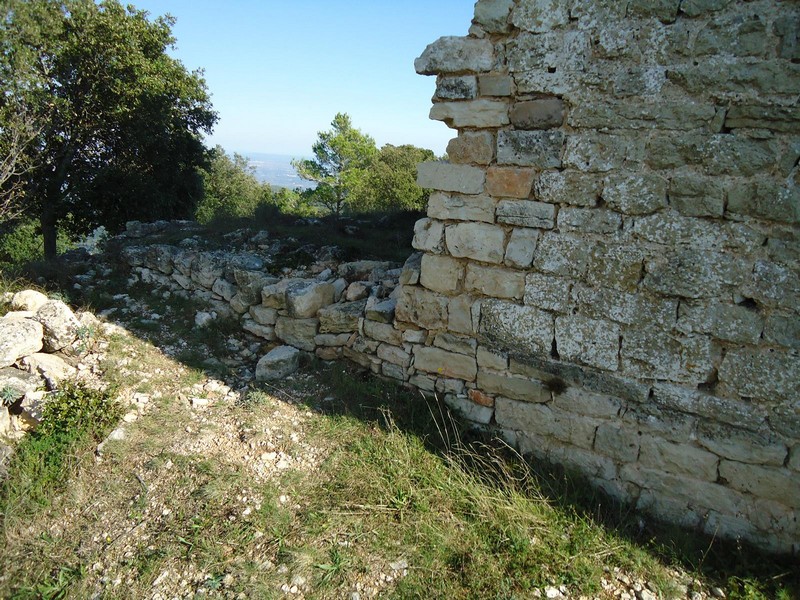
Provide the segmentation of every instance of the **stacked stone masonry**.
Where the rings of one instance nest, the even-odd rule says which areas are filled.
[[[729,538],[740,538],[776,552],[800,552],[800,229],[800,107],[800,8],[795,2],[708,0],[479,0],[468,36],[440,38],[415,61],[418,73],[438,76],[432,116],[459,131],[448,147],[449,161],[420,164],[418,183],[432,190],[426,218],[415,224],[413,254],[401,269],[383,262],[322,263],[306,273],[268,273],[269,266],[253,256],[214,255],[171,246],[130,247],[123,257],[142,281],[204,298],[215,313],[239,318],[248,333],[332,360],[342,358],[437,396],[479,426],[498,433],[527,454],[574,469],[610,495],[666,520]]]
[[[746,539],[776,551],[800,550],[800,243],[800,107],[800,5],[789,1],[671,0],[659,1],[479,0],[468,36],[440,38],[415,61],[418,73],[438,76],[431,117],[459,131],[448,147],[448,161],[419,165],[419,184],[432,190],[428,216],[415,227],[415,247],[422,252],[419,281],[408,281],[398,296],[397,327],[415,326],[425,330],[433,345],[413,350],[409,379],[424,389],[443,389],[468,417],[497,430],[526,453],[575,468],[612,495],[666,519],[715,534]]]

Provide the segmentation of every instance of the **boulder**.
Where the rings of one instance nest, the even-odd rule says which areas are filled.
[[[27,394],[35,391],[43,385],[43,380],[39,376],[11,367],[0,368],[0,404],[7,405],[12,405]]]
[[[35,319],[41,323],[44,329],[44,349],[48,352],[56,352],[71,344],[76,338],[80,324],[70,308],[63,302],[59,300],[50,300],[36,312]]]
[[[361,281],[356,281],[349,285],[345,293],[345,298],[347,302],[352,302],[364,299],[368,297],[370,293],[371,287],[369,284]]]
[[[48,297],[43,293],[33,290],[24,290],[13,295],[11,302],[11,309],[17,311],[30,311],[35,312],[48,301]]]
[[[75,373],[76,369],[59,356],[51,354],[39,353],[35,353],[21,359],[22,368],[29,373],[43,377],[47,385],[48,389],[56,389],[59,382],[65,379],[72,377]]]
[[[284,378],[298,369],[299,365],[300,351],[294,347],[288,346],[279,346],[260,359],[257,364],[255,376],[257,381],[268,381]]]
[[[20,358],[37,352],[42,349],[43,345],[44,330],[42,324],[30,319],[14,319],[2,318],[0,322],[0,367],[10,366]]]

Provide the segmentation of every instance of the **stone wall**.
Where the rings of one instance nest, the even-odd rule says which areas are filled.
[[[398,293],[397,328],[423,329],[425,342],[404,353],[405,380],[425,389],[442,391],[473,420],[494,427],[525,452],[578,469],[607,492],[669,520],[728,537],[740,537],[777,551],[798,551],[800,498],[800,247],[798,243],[800,128],[800,8],[796,2],[708,0],[479,0],[469,36],[439,38],[415,61],[418,73],[438,76],[431,117],[459,131],[448,147],[449,161],[420,164],[419,183],[432,191],[427,217],[416,224],[414,246],[422,252],[419,280],[409,279]]]

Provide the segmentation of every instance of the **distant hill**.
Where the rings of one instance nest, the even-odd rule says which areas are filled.
[[[303,158],[284,155],[264,153],[244,153],[244,155],[255,169],[255,173],[260,182],[264,182],[276,187],[284,187],[289,189],[314,187],[308,181],[301,179],[291,165],[292,158]]]

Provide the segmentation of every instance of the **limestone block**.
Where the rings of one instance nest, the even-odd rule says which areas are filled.
[[[588,263],[585,279],[591,285],[608,287],[628,292],[635,291],[642,278],[644,261],[645,257],[641,248],[634,245],[601,243],[593,246]]]
[[[584,364],[603,369],[613,371],[618,369],[620,343],[619,340],[621,332],[619,326],[609,321],[590,319],[581,315],[570,315],[556,318],[555,327],[555,335],[558,352],[561,359]]]
[[[515,128],[523,130],[538,130],[559,127],[563,124],[565,113],[563,101],[557,98],[544,98],[530,101],[517,102],[513,106],[510,113],[510,119]]]
[[[690,17],[695,17],[703,15],[710,12],[715,12],[721,10],[731,3],[731,0],[684,0],[681,4],[680,11]]]
[[[222,277],[225,269],[225,265],[222,258],[208,253],[198,253],[191,262],[191,280],[206,289],[211,289],[216,279]]]
[[[503,261],[505,242],[505,231],[501,228],[493,225],[482,223],[462,223],[448,226],[445,231],[448,252],[455,258],[467,258],[479,261],[499,264]],[[423,276],[425,273],[426,260],[423,256]],[[448,290],[456,289],[452,287]]]
[[[373,321],[364,321],[363,325],[364,335],[369,338],[395,346],[402,346],[402,332],[390,324],[386,324]]]
[[[483,169],[467,165],[453,164],[436,161],[420,163],[417,168],[417,183],[421,188],[475,195],[480,194],[484,191],[485,173]]]
[[[225,301],[230,302],[233,297],[237,294],[238,288],[234,284],[229,282],[223,278],[217,278],[212,286],[212,292],[225,300]],[[260,298],[256,301],[260,301]]]
[[[623,122],[625,129],[693,130],[710,127],[717,114],[715,107],[712,103],[696,103],[660,99],[652,102],[642,102],[639,98],[643,93],[655,96],[667,81],[663,68],[656,67],[651,70],[641,70],[632,73],[625,68],[622,75],[623,80],[615,80],[614,85],[617,96],[635,96],[632,100],[599,101],[579,104],[570,112],[568,122],[571,127],[578,129],[617,129]]]
[[[554,392],[552,406],[562,411],[599,419],[616,419],[622,410],[623,403],[620,399],[606,394],[595,394],[576,386],[565,387],[562,391]]]
[[[521,299],[524,293],[525,277],[524,272],[515,271],[493,267],[485,267],[477,264],[469,263],[466,270],[465,289],[469,291],[473,291],[492,298]]]
[[[528,131],[506,130],[498,132],[497,151],[497,162],[501,165],[512,165],[536,167],[540,169],[560,168],[562,164],[561,158],[564,146],[564,134],[558,130]]]
[[[487,300],[482,303],[482,313],[480,327],[480,333],[489,340],[509,349],[514,349],[532,354],[545,354],[549,355],[554,337],[554,318],[551,314],[534,307],[520,306],[516,304],[499,300]]]
[[[646,274],[643,283],[644,288],[659,294],[689,298],[705,298],[722,296],[727,291],[742,284],[746,267],[741,260],[728,254],[713,251],[690,248],[682,249],[669,249],[662,254],[646,262],[645,267]]]
[[[608,423],[604,423],[597,428],[594,446],[595,450],[600,453],[622,463],[631,463],[636,461],[639,453],[641,436],[635,429]]]
[[[319,347],[315,350],[315,354],[320,360],[327,361],[333,361],[341,359],[342,355],[343,355],[341,347]]]
[[[477,77],[473,76],[455,76],[453,77],[440,77],[438,80],[435,95],[437,99],[460,100],[465,100],[474,99],[478,93]]]
[[[526,269],[531,266],[539,237],[539,231],[527,228],[514,228],[512,232],[506,248],[504,263],[508,266],[517,268]]]
[[[446,405],[452,410],[459,414],[464,418],[472,422],[487,425],[491,422],[494,412],[493,408],[478,404],[463,396],[454,394],[445,394],[444,399]]]
[[[744,182],[738,181],[727,190],[728,202],[726,207],[727,213],[749,217],[753,217],[788,223],[800,223],[800,185],[791,180],[788,182],[765,178],[760,178],[753,181]]]
[[[417,252],[412,254],[411,254],[404,264],[400,275],[399,282],[400,286],[409,285],[415,285],[419,282],[419,278],[421,266],[422,252]]]
[[[56,389],[60,381],[70,378],[76,373],[76,369],[58,356],[53,354],[35,353],[21,359],[20,363],[23,369],[32,374],[40,375],[46,382],[49,389]]]
[[[474,338],[470,337],[456,335],[449,333],[438,333],[434,339],[434,346],[451,352],[472,356],[476,356],[477,346],[477,342]]]
[[[577,278],[582,277],[586,272],[591,256],[593,244],[587,240],[567,234],[551,234],[545,233],[540,239],[534,259],[533,268],[538,271],[555,275]]]
[[[685,217],[673,211],[667,211],[635,219],[633,226],[633,234],[637,237],[648,241],[673,247],[679,245],[690,245],[695,248],[705,248],[714,249],[722,246],[726,236],[726,231],[719,223],[700,219]]]
[[[758,431],[749,431],[743,428],[706,421],[701,421],[698,426],[697,440],[700,445],[717,455],[734,461],[751,464],[769,465],[778,467],[783,466],[788,456],[788,449],[784,443],[762,429]]]
[[[789,467],[794,470],[800,472],[800,446],[795,446],[791,452],[789,463]]]
[[[732,105],[726,114],[725,127],[730,129],[743,128],[756,128],[788,133],[797,133],[800,129],[800,110],[796,107],[752,104]]]
[[[425,329],[443,329],[447,327],[448,319],[448,299],[437,294],[416,286],[404,286],[398,300],[396,311],[396,321],[411,323]]]
[[[643,17],[655,17],[664,23],[670,23],[674,22],[677,16],[680,0],[631,0],[628,4],[629,15]]]
[[[276,309],[281,310],[286,308],[286,291],[289,287],[303,282],[305,280],[293,278],[294,279],[286,279],[282,280],[277,283],[264,286],[261,293],[263,306]]]
[[[594,451],[576,447],[570,444],[555,443],[548,448],[547,455],[547,461],[563,465],[568,469],[573,469],[584,474],[593,481],[610,482],[617,480],[617,469],[613,460]],[[541,439],[535,436],[536,439]]]
[[[636,215],[646,215],[667,206],[667,195],[668,181],[654,174],[631,173],[619,172],[605,178],[602,196],[610,208],[625,214]]]
[[[448,256],[442,256],[425,254],[422,258],[420,277],[420,283],[425,287],[435,292],[448,293],[452,293],[457,291],[464,274],[464,265],[459,261]]]
[[[467,381],[474,381],[477,374],[477,365],[475,357],[448,352],[438,348],[417,346],[414,350],[414,367],[419,370],[445,377],[461,379]]]
[[[800,273],[784,265],[775,262],[763,260],[757,260],[753,268],[750,282],[746,289],[745,294],[756,300],[761,304],[795,310],[800,304]]]
[[[572,170],[565,171],[544,171],[534,183],[534,196],[537,200],[554,204],[567,204],[577,206],[593,207],[597,205],[600,195],[601,183],[596,175],[588,174]]]
[[[431,194],[428,203],[428,216],[434,219],[449,220],[472,221],[494,223],[495,217],[495,200],[486,195],[466,196],[436,192]],[[441,253],[441,244],[433,244],[433,248],[418,248],[435,253]]]
[[[574,285],[569,300],[577,304],[581,313],[594,318],[607,318],[618,323],[629,325],[653,325],[665,330],[671,329],[675,323],[678,305],[678,301],[653,297],[638,293],[627,293],[602,287],[587,287],[580,285]],[[555,283],[545,283],[541,286],[552,285],[558,285]],[[567,303],[566,297],[561,304]]]
[[[491,167],[487,170],[486,181],[486,192],[490,195],[496,197],[519,198],[528,198],[531,193],[535,172],[533,169],[528,169],[509,167]]]
[[[758,344],[764,325],[764,320],[758,312],[742,306],[724,304],[713,302],[684,302],[680,304],[676,328],[685,333],[706,333],[723,340],[742,343]]]
[[[564,26],[569,22],[569,11],[572,3],[565,0],[532,0],[516,6],[513,11],[511,20],[514,26],[525,31],[537,33],[545,33]]]
[[[433,392],[435,391],[435,381],[433,378],[421,373],[416,373],[409,378],[409,384],[422,391]]]
[[[263,325],[258,323],[252,319],[244,319],[242,323],[242,329],[258,337],[271,341],[276,340],[275,327],[271,325]]]
[[[392,323],[394,319],[397,299],[390,298],[376,303],[366,310],[365,315],[366,319],[383,323]]]
[[[314,340],[315,346],[330,347],[340,347],[345,345],[349,342],[352,335],[351,333],[329,334],[324,334],[322,333],[315,336]]]
[[[767,317],[764,329],[764,337],[767,342],[780,345],[789,348],[800,350],[800,320],[795,316],[787,314],[779,314],[773,313]]]
[[[505,371],[508,367],[509,360],[507,354],[498,352],[483,346],[478,346],[476,356],[479,369],[489,369],[497,371]]]
[[[357,331],[360,319],[364,316],[364,312],[366,307],[366,299],[361,301],[341,303],[329,306],[320,310],[318,314],[320,325],[320,333],[327,334],[331,334],[348,333]]]
[[[29,289],[16,292],[11,299],[11,309],[15,311],[30,311],[35,313],[40,308],[49,301],[48,297],[41,292]]]
[[[678,444],[669,442],[660,438],[649,436],[642,436],[640,443],[639,462],[645,467],[664,470],[675,475],[682,474],[689,475],[696,479],[713,482],[717,480],[717,470],[719,459],[717,455],[689,444]]]
[[[286,307],[290,316],[297,319],[305,319],[315,317],[320,309],[333,304],[334,296],[334,289],[332,283],[310,281],[289,286],[286,290]]]
[[[369,283],[361,281],[355,281],[348,285],[344,295],[347,302],[353,302],[366,299],[370,296],[371,286]]]
[[[542,33],[521,33],[506,43],[506,58],[510,72],[514,73],[519,94],[541,94],[571,96],[573,92],[586,89],[586,73],[589,69],[589,62],[592,50],[591,37],[586,31],[568,30],[559,30]]]
[[[278,312],[276,309],[264,307],[263,305],[259,305],[250,307],[249,312],[250,315],[255,322],[260,324],[274,326],[277,321],[278,316]]]
[[[725,383],[742,396],[762,400],[787,399],[798,398],[800,394],[800,352],[789,350],[740,348],[729,350],[719,368],[719,380]]]
[[[410,366],[411,360],[411,355],[403,350],[404,349],[384,343],[378,346],[377,355],[381,360],[394,364],[406,369]],[[400,377],[401,380],[404,377]]]
[[[0,401],[0,405],[6,404],[10,405],[29,394],[44,386],[45,381],[39,373],[35,372],[29,372],[11,367],[2,367],[0,370],[0,389],[3,393],[3,397]]]
[[[437,254],[441,254],[444,249],[444,224],[438,221],[427,218],[423,218],[416,222],[414,228],[414,237],[411,246],[418,250]]]
[[[495,138],[493,133],[488,131],[468,131],[460,133],[458,137],[453,139],[448,143],[447,150],[447,154],[450,161],[454,163],[472,163],[482,165],[489,165],[495,156]]]
[[[44,328],[40,322],[29,319],[12,319],[2,318],[0,322],[0,367],[6,367],[15,363],[19,358],[39,352],[43,347]]]
[[[534,306],[546,310],[564,313],[569,311],[571,305],[570,298],[571,280],[539,273],[529,273],[526,277],[524,303],[529,306]]]
[[[356,281],[367,281],[373,283],[381,280],[384,276],[386,271],[393,267],[392,263],[386,261],[366,260],[360,260],[347,263],[341,263],[337,269],[338,275],[351,282]]]
[[[687,382],[702,383],[707,381],[713,374],[720,350],[706,336],[678,336],[650,329],[643,330],[630,330],[624,333],[621,352],[623,369],[625,373],[635,377],[667,380],[677,382]]]
[[[593,132],[582,134],[570,135],[567,140],[564,155],[564,163],[566,167],[589,173],[604,173],[630,167],[637,167],[644,158],[645,152],[644,141],[620,135]]]
[[[514,5],[513,0],[480,0],[475,4],[474,22],[481,26],[487,33],[501,33],[509,30],[508,18]]]
[[[42,324],[44,332],[43,344],[46,352],[56,352],[75,342],[80,324],[71,309],[63,302],[59,300],[50,300],[40,307],[35,314],[34,319]]]
[[[497,73],[479,75],[478,79],[479,93],[483,96],[489,96],[504,97],[511,96],[514,92],[515,87],[513,78],[509,75]],[[511,0],[502,0],[506,2]]]
[[[381,372],[384,376],[400,381],[404,381],[408,378],[406,371],[402,366],[396,365],[390,362],[384,362],[381,366]]]
[[[251,307],[251,305],[246,301],[246,297],[242,294],[237,292],[230,300],[230,307],[233,311],[239,315],[242,315],[248,312]]]
[[[692,388],[662,383],[655,383],[652,387],[652,400],[657,407],[670,411],[679,411],[685,413],[699,415],[718,422],[725,423],[757,432],[764,426],[766,414],[763,408],[749,402],[719,397],[699,391]],[[708,448],[716,452],[714,448]]]
[[[242,269],[235,268],[233,271],[233,276],[238,288],[238,292],[241,296],[243,303],[250,305],[258,304],[261,300],[261,291],[264,286],[280,282],[278,278],[269,277],[260,272],[256,272]]]
[[[172,279],[184,290],[188,290],[192,289],[193,285],[192,280],[188,277],[176,271],[172,275]]]
[[[496,215],[496,219],[500,223],[543,229],[552,229],[555,224],[555,205],[525,200],[502,200],[497,204]]]
[[[296,319],[283,316],[279,316],[275,328],[275,334],[277,338],[296,348],[312,352],[315,348],[314,339],[317,333],[319,325],[319,319],[314,318],[310,319]]]
[[[451,128],[460,129],[469,127],[474,128],[492,128],[501,127],[509,124],[509,106],[506,101],[500,100],[479,99],[466,101],[448,102],[439,102],[433,105],[430,111],[429,118],[433,120],[443,121]]]
[[[456,73],[464,71],[481,72],[486,72],[491,70],[494,64],[494,47],[490,41],[478,39],[452,36],[446,36],[427,46],[421,56],[415,60],[414,65],[417,73],[424,75],[433,75],[441,73]]]
[[[788,506],[797,507],[800,496],[800,480],[787,468],[766,467],[725,460],[721,460],[719,468],[719,476],[724,479],[731,488],[760,497],[780,502]]]
[[[361,336],[355,336],[355,338],[352,342],[348,342],[349,347],[358,352],[374,354],[381,342]]]
[[[559,210],[558,217],[558,227],[560,231],[570,232],[575,231],[587,233],[604,234],[608,235],[618,233],[622,228],[622,218],[618,213],[604,209],[591,209],[572,207],[564,207]]]
[[[712,178],[688,172],[672,175],[669,186],[669,196],[670,206],[685,216],[694,217],[719,217],[723,215],[725,202],[725,190],[717,178]]]
[[[479,370],[477,378],[477,388],[486,393],[531,403],[545,403],[551,401],[551,394],[548,388],[540,381],[509,375],[500,374],[489,371]]]
[[[256,371],[255,375],[257,381],[267,381],[281,379],[294,372],[298,369],[300,353],[298,349],[288,346],[279,346],[271,351],[260,359],[256,367]]]
[[[450,299],[448,307],[449,321],[448,327],[450,331],[457,333],[468,334],[474,333],[477,329],[476,325],[479,321],[480,303],[475,297],[465,294],[461,294]]]

